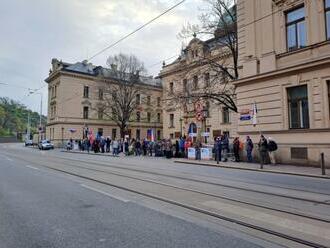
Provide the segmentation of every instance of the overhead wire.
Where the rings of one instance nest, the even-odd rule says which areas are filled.
[[[109,45],[98,52],[92,56],[87,59],[89,61],[101,54],[107,50],[113,47],[122,41],[126,39],[130,36],[134,34],[145,27],[161,17],[172,10],[180,5],[186,1],[187,0],[183,0],[179,2],[166,10],[160,14],[150,20],[139,27],[133,31],[124,36],[115,42]]]

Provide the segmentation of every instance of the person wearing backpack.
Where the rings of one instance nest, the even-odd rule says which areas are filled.
[[[252,163],[253,161],[252,155],[253,147],[254,147],[253,142],[249,136],[247,136],[246,139],[245,147],[247,155],[247,159],[249,163]]]
[[[269,137],[268,140],[268,148],[270,161],[272,165],[276,165],[275,151],[276,151],[278,147],[277,146],[276,142],[274,141],[272,137]]]

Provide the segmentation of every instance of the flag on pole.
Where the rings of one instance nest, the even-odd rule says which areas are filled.
[[[154,133],[153,129],[148,129],[147,132],[147,139],[150,141],[154,142]]]
[[[257,125],[257,106],[255,101],[253,105],[252,118],[252,123],[254,127]]]

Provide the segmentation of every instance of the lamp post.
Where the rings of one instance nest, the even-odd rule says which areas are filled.
[[[42,110],[43,94],[41,92],[31,91],[29,93],[30,95],[35,94],[39,94],[40,96],[40,109],[39,124],[39,129],[38,127],[39,133],[39,141],[40,139],[41,128],[42,122]]]
[[[204,134],[205,136],[206,130],[206,120],[208,116],[208,110],[205,106],[202,111],[204,126],[203,124]],[[207,143],[207,138],[208,137],[204,136],[204,142]]]

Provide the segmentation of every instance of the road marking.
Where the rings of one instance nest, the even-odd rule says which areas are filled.
[[[28,165],[25,167],[36,170],[40,170],[41,169]]]
[[[96,192],[100,193],[112,198],[116,199],[120,201],[122,201],[126,203],[130,201],[129,200],[116,196],[113,195],[98,189],[82,184],[79,184],[83,187]]]

